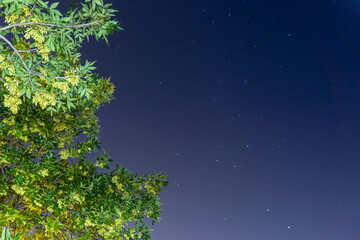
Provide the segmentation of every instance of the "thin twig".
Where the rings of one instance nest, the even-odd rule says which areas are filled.
[[[14,51],[18,56],[22,62],[25,68],[29,73],[30,71],[30,70],[24,61],[17,48],[14,47],[14,46],[7,38],[0,34],[0,38],[4,40]]]
[[[58,178],[59,178],[66,173],[64,173],[60,174],[53,182],[48,182],[36,183],[40,185],[46,184],[50,184],[59,183],[57,182]]]
[[[33,84],[31,78],[31,72],[29,69],[28,74],[29,81],[32,87],[39,93],[41,93]]]
[[[26,21],[28,21],[30,16],[31,16],[32,13],[35,7],[35,6],[34,4],[28,16],[27,17]]]
[[[35,51],[38,49],[36,48],[32,48],[34,49],[24,50],[20,50],[18,49],[19,52],[28,52]]]
[[[0,28],[0,31],[2,31],[16,27],[30,25],[34,25],[47,26],[52,27],[69,28],[79,28],[91,26],[101,22],[102,21],[94,21],[96,22],[85,23],[87,24],[69,25],[60,25],[44,23],[30,22],[26,22],[13,24]]]
[[[74,235],[74,237],[78,240],[79,240],[74,232],[73,232],[69,229],[62,223],[58,220],[58,224],[59,223],[63,225],[62,227],[63,227],[73,235]],[[56,217],[50,212],[48,213],[51,215],[56,219]]]
[[[8,193],[8,194],[10,198],[5,205],[9,205],[8,204],[12,199],[16,205],[16,203],[15,198],[10,195],[10,193]]]
[[[45,76],[39,73],[31,71],[32,74],[40,77],[48,78],[50,76]],[[51,78],[60,79],[67,79],[70,77],[62,77],[56,76]]]
[[[33,85],[31,78],[31,74],[42,77],[46,77],[48,76],[44,76],[39,73],[33,72],[33,71],[29,69],[24,60],[20,54],[19,50],[10,42],[7,38],[0,34],[0,38],[4,40],[14,51],[14,53],[16,53],[20,59],[26,70],[28,71],[29,75],[29,81],[32,87],[39,93],[41,92]],[[67,77],[53,77],[57,79],[60,78],[69,78]]]
[[[15,53],[14,51],[9,60],[10,61],[11,61]]]

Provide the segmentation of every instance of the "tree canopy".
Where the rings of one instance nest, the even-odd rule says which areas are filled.
[[[114,161],[102,147],[99,138],[100,127],[95,112],[104,104],[112,100],[115,87],[109,78],[104,78],[95,73],[94,62],[82,61],[80,51],[83,41],[93,36],[98,40],[107,40],[107,36],[117,30],[121,30],[110,3],[105,4],[102,0],[86,0],[73,3],[66,12],[59,12],[57,2],[51,3],[40,0],[0,0],[0,13],[6,24],[0,27],[0,202],[0,226],[9,227],[12,234],[19,234],[22,239],[150,239],[151,230],[149,225],[159,221],[161,212],[159,196],[167,184],[167,176],[163,174],[137,175],[116,164],[116,169],[110,172],[99,174],[96,167],[109,169],[110,163]]]

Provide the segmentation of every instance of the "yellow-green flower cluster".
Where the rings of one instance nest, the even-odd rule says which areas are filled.
[[[15,69],[14,65],[10,64],[10,62],[6,61],[6,58],[4,56],[0,55],[0,70],[7,69],[9,71],[9,75],[14,76],[15,74]]]
[[[51,51],[49,47],[45,44],[37,44],[35,41],[35,45],[37,48],[38,55],[39,54],[43,57],[45,61],[49,61],[49,56]]]
[[[6,165],[11,163],[5,158],[4,157],[0,157],[0,164],[6,164]]]
[[[18,88],[19,83],[18,82],[16,79],[12,79],[8,77],[5,78],[6,81],[4,85],[8,90],[11,93],[9,94],[5,94],[4,97],[4,106],[8,108],[16,115],[19,109],[19,105],[22,103],[20,97],[20,92]]]
[[[49,106],[55,106],[56,102],[55,95],[51,93],[47,93],[43,91],[40,93],[36,92],[33,98],[32,102],[37,105],[38,105],[43,109],[44,109]]]
[[[10,126],[16,125],[15,124],[15,116],[11,115],[13,116],[8,117],[3,119],[2,122],[8,124]]]
[[[31,27],[27,29],[25,35],[23,36],[27,39],[32,38],[35,40],[35,45],[37,48],[37,53],[41,55],[44,59],[45,61],[49,61],[49,56],[51,51],[47,44],[45,42],[45,34],[47,34],[47,30],[45,27],[41,26],[37,26],[35,27]],[[34,20],[38,20],[40,19],[34,18]]]
[[[58,201],[57,199],[58,206],[61,210],[63,208],[66,207],[66,205],[64,201],[64,200],[59,199]]]
[[[154,195],[156,194],[156,190],[152,183],[148,181],[149,182],[146,182],[144,187],[146,188],[149,194],[154,194]]]
[[[123,182],[122,184],[121,182],[118,175],[114,175],[116,176],[112,177],[111,182],[115,184],[118,190],[122,191],[126,190],[124,188]]]
[[[75,85],[79,82],[80,78],[73,70],[71,70],[67,72],[64,74],[68,77],[66,78],[69,83],[73,85]]]
[[[105,163],[101,162],[96,161],[95,166],[97,167],[104,168],[104,164]]]
[[[14,184],[14,186],[13,184],[11,188],[16,192],[16,193],[20,195],[24,195],[25,193],[25,192],[22,187],[16,184]]]
[[[3,188],[1,188],[0,191],[0,196],[4,196],[8,194],[8,190]]]
[[[19,16],[15,13],[13,14],[12,14],[8,16],[5,17],[5,22],[11,24],[17,23],[16,22]]]
[[[62,91],[64,94],[68,92],[69,90],[68,82],[56,82],[52,84],[53,86],[61,90],[62,90]]]
[[[39,77],[40,82],[44,84],[47,83],[48,83],[48,78],[46,77]],[[41,72],[43,76],[48,76],[48,74],[49,74],[47,69],[42,69],[44,68],[40,69],[40,73]]]
[[[73,191],[70,195],[70,198],[73,200],[75,200],[81,204],[85,199],[84,197],[79,195],[78,193],[74,192]]]
[[[5,60],[5,57],[1,55],[0,56],[0,64],[3,64]]]
[[[26,7],[22,9],[21,8],[19,16],[17,13],[15,13],[5,17],[5,22],[10,24],[14,24],[19,20],[20,23],[25,22],[27,19],[31,11],[30,8]]]
[[[39,29],[37,27],[35,28],[32,27],[27,29],[25,35],[23,36],[27,39],[32,38],[38,43],[42,43],[46,40],[45,39],[44,35],[40,33]]]
[[[45,177],[49,175],[48,169],[43,169],[39,172],[41,176]]]
[[[70,155],[69,150],[65,149],[67,150],[62,150],[59,152],[60,156],[60,159],[62,159],[66,160]]]
[[[110,239],[111,235],[112,236],[115,232],[116,234],[115,227],[114,225],[110,226],[106,224],[102,224],[101,223],[100,228],[98,233],[103,236],[106,238],[104,239]]]
[[[86,227],[96,226],[96,224],[92,222],[90,218],[88,217],[87,217],[84,224],[85,224]]]
[[[15,69],[14,65],[9,65],[7,69],[8,69],[9,73],[9,75],[14,76],[15,74]]]
[[[135,238],[135,230],[131,228],[129,232],[128,230],[128,234],[127,232],[124,237],[125,237],[126,240],[133,239]]]

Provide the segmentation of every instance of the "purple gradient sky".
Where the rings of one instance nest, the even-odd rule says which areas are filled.
[[[116,87],[116,99],[99,111],[102,128],[101,136],[104,146],[117,163],[138,173],[164,172],[170,175],[170,184],[162,196],[163,210],[162,221],[156,225],[153,240],[360,240],[360,140],[360,2],[347,0],[343,1],[228,0],[132,1],[116,0],[113,7],[120,11],[117,16],[125,30],[110,36],[110,48],[93,40],[82,50],[84,59],[97,60],[98,73],[111,78]]]

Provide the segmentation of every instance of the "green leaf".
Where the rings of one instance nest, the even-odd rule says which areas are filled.
[[[14,2],[14,0],[3,0],[2,3],[6,4]]]
[[[46,8],[47,7],[47,3],[46,3],[41,0],[37,0],[37,1],[42,7]],[[35,11],[39,12],[40,10],[41,9],[35,8]]]
[[[4,228],[3,227],[2,232],[1,240],[5,240],[5,233],[6,229]]]
[[[97,5],[103,6],[103,4],[101,0],[94,0]]]
[[[54,9],[58,6],[59,2],[56,2],[50,5],[50,9]]]

